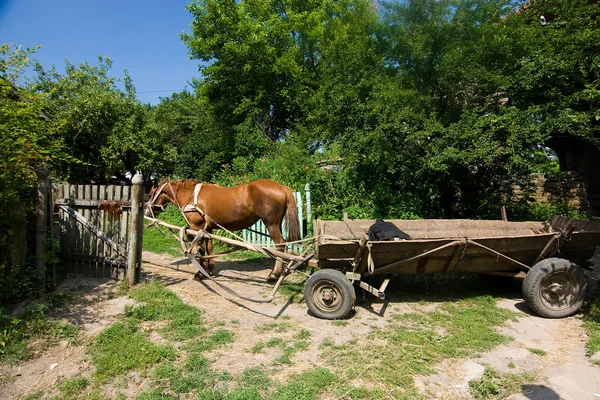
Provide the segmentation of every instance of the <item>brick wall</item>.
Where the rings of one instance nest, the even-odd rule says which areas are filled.
[[[578,172],[572,171],[555,174],[531,174],[536,188],[533,198],[539,202],[544,203],[550,203],[558,201],[565,202],[576,209],[583,210],[588,210],[590,207],[584,178]]]

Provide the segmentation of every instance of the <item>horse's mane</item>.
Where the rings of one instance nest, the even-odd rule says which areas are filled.
[[[184,179],[182,180],[172,180],[169,182],[176,184],[187,187],[194,186],[201,182],[199,180],[195,179]],[[169,179],[165,178],[163,178],[159,185],[161,185],[169,181]]]

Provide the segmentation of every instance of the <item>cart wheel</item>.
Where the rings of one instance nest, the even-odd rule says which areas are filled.
[[[329,269],[325,269],[317,271],[309,277],[305,285],[304,292],[304,298],[309,310],[315,317],[326,319],[340,319],[346,316],[353,307],[356,299],[354,288],[350,281],[340,271]]]
[[[588,285],[586,276],[578,265],[567,260],[558,258],[549,258],[536,263],[527,274],[523,283],[523,297],[527,305],[534,311],[541,316],[549,318],[560,318],[572,315],[580,309],[585,299]]]

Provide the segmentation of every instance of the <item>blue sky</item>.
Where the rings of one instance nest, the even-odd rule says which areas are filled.
[[[0,0],[0,43],[13,42],[24,47],[32,47],[40,43],[41,48],[35,56],[46,68],[53,64],[62,72],[65,58],[76,65],[84,61],[95,63],[99,55],[106,56],[113,60],[111,76],[123,78],[123,69],[128,69],[141,101],[156,104],[160,96],[166,97],[185,88],[191,89],[188,83],[192,77],[199,77],[199,60],[189,60],[187,48],[179,38],[179,33],[190,30],[191,16],[185,7],[189,0]]]

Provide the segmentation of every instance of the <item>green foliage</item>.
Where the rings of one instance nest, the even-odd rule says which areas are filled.
[[[600,351],[600,296],[596,293],[595,297],[586,304],[584,318],[584,326],[588,333],[589,340],[586,346],[588,356],[592,356]]]
[[[78,334],[80,329],[69,323],[49,318],[47,316],[48,307],[42,304],[35,304],[26,308],[22,316],[12,316],[6,315],[0,308],[0,360],[6,360],[10,363],[14,363],[26,360],[31,357],[34,352],[54,344],[59,340],[64,339],[74,339]]]
[[[70,180],[79,181],[92,179],[98,182],[105,182],[115,177],[122,181],[127,181],[126,174],[132,176],[138,171],[158,173],[164,173],[172,152],[150,120],[150,107],[143,105],[135,99],[135,89],[127,72],[123,79],[125,91],[121,90],[118,85],[119,81],[108,75],[112,62],[109,58],[99,57],[97,65],[91,65],[87,61],[77,66],[66,61],[64,74],[60,74],[54,66],[47,70],[38,63],[34,66],[38,75],[30,84],[31,90],[40,93],[46,93],[44,111],[52,117],[49,124],[51,132],[58,137],[71,158],[55,164],[59,175]]]
[[[37,48],[25,49],[8,44],[0,44],[0,138],[0,215],[0,303],[17,302],[25,296],[41,292],[41,278],[25,252],[27,244],[26,240],[27,232],[22,231],[34,214],[34,197],[32,193],[36,186],[37,176],[36,172],[41,163],[51,164],[69,158],[64,155],[62,148],[48,128],[47,116],[42,114],[43,104],[48,95],[34,93],[29,90],[15,87],[24,69],[31,66],[33,56]]]
[[[153,226],[153,227],[145,229],[143,237],[143,249],[146,251],[150,251],[159,254],[165,253],[175,257],[181,257],[181,246],[177,238],[175,238],[169,229],[158,226]],[[187,225],[180,210],[175,206],[169,203],[164,212],[160,213],[157,218],[170,224],[181,226]]]
[[[579,210],[562,201],[555,201],[551,203],[539,203],[533,202],[531,203],[522,201],[507,207],[511,220],[522,221],[546,221],[550,216],[559,215],[575,219],[588,220],[590,217],[589,213],[581,210]]]

